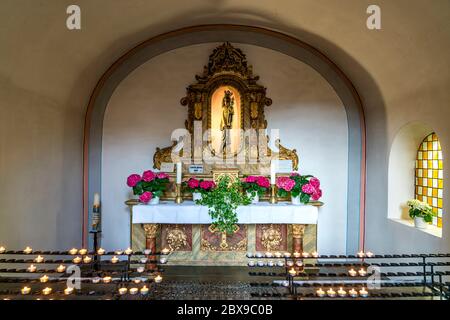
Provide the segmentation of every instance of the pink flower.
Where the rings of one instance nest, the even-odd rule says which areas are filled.
[[[189,188],[191,189],[195,189],[199,187],[199,182],[198,180],[194,178],[190,178],[187,183]]]
[[[314,193],[312,195],[312,200],[315,201],[319,200],[321,198],[322,194],[322,190],[320,189],[316,189]]]
[[[248,183],[253,183],[257,181],[258,177],[254,176],[249,176],[245,178],[245,182]]]
[[[139,181],[141,181],[141,176],[137,174],[131,174],[127,179],[127,184],[129,187],[133,187],[136,186]]]
[[[156,177],[159,179],[169,179],[169,175],[167,173],[163,172],[160,172],[156,174]]]
[[[156,177],[155,173],[153,171],[149,170],[143,173],[142,180],[143,180],[147,182],[149,182],[155,179]]]
[[[290,175],[290,177],[300,176],[300,174],[296,172],[292,172]]]
[[[314,177],[310,179],[309,182],[315,189],[318,189],[320,187],[320,183],[319,179],[318,179]]]
[[[214,181],[207,180],[203,180],[205,181],[200,182],[200,188],[204,189],[205,190],[209,190],[215,187],[215,185]]]
[[[146,191],[139,196],[139,200],[143,203],[148,203],[153,197],[152,193],[148,191]]]
[[[303,185],[302,188],[302,192],[303,192],[309,195],[313,194],[316,190],[310,183]]]
[[[295,181],[291,179],[288,177],[278,177],[276,181],[276,186],[280,189],[282,189],[289,192],[293,189],[295,185]]]
[[[256,184],[257,182],[258,186],[265,188],[269,188],[270,186],[270,182],[268,178],[261,176],[259,177],[257,177]]]

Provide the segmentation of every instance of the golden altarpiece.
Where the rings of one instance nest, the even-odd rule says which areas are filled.
[[[292,170],[298,170],[299,159],[296,150],[285,148],[276,137],[271,150],[269,136],[266,131],[268,125],[265,115],[265,108],[272,105],[272,100],[266,96],[266,88],[258,83],[259,77],[254,75],[252,66],[248,64],[244,53],[229,43],[225,43],[213,50],[201,75],[195,75],[196,82],[187,87],[187,94],[179,101],[187,110],[187,117],[185,121],[186,137],[183,142],[183,148],[179,150],[180,140],[167,147],[157,148],[153,156],[153,167],[160,170],[163,163],[183,162],[183,181],[192,176],[205,179],[214,179],[224,174],[240,177],[251,174],[270,175],[270,159],[292,160]],[[292,251],[293,242],[299,239],[304,250],[312,251],[316,249],[316,225],[278,225],[272,224],[238,225],[233,235],[225,235],[211,230],[210,225],[162,224],[131,224],[131,241],[134,250],[142,250],[146,247],[167,248],[173,251],[170,262],[177,264],[238,264],[246,261],[245,254],[249,251]],[[203,173],[189,174],[190,164],[201,165]],[[174,187],[161,200],[174,201],[175,197]],[[132,211],[137,202],[134,200],[126,201]],[[185,200],[191,199],[191,194],[182,194]],[[270,195],[265,195],[260,201],[267,201]]]

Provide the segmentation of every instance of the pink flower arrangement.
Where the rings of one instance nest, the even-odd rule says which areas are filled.
[[[289,177],[278,177],[276,180],[276,185],[279,190],[281,189],[282,190],[289,192],[293,189],[296,183],[295,184],[295,180],[294,180]]]
[[[198,192],[207,192],[215,188],[216,184],[212,180],[208,180],[198,179],[194,177],[191,177],[191,178],[183,183],[183,185],[188,191],[193,193]]]
[[[169,176],[167,173],[161,172],[156,173],[151,170],[148,170],[143,172],[142,176],[135,174],[131,174],[127,179],[127,185],[132,188],[134,195],[139,195],[139,200],[144,203],[148,203],[152,198],[157,197],[161,197],[166,189],[169,181]]]
[[[252,194],[252,196],[256,196],[257,193],[260,196],[262,196],[270,186],[270,182],[268,178],[263,176],[248,176],[242,179],[242,186],[243,190],[250,194]]]

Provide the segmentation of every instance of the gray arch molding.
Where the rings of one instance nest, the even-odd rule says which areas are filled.
[[[271,49],[290,56],[309,65],[322,75],[334,89],[342,101],[347,113],[349,153],[348,168],[349,173],[348,180],[347,247],[347,253],[353,253],[364,247],[365,182],[366,178],[366,132],[364,114],[361,99],[354,86],[348,78],[329,58],[313,47],[288,35],[262,28],[236,25],[204,25],[181,29],[160,35],[144,42],[133,48],[116,61],[103,75],[97,84],[91,96],[86,114],[84,133],[83,178],[83,227],[82,234],[83,246],[88,244],[89,205],[93,200],[93,192],[101,191],[101,161],[103,121],[105,109],[112,94],[120,82],[135,69],[150,59],[165,52],[182,47],[197,44],[228,41],[234,43],[248,44]]]

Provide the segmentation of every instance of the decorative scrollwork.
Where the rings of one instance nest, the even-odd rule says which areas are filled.
[[[283,240],[282,238],[282,234],[280,230],[276,228],[271,224],[270,226],[263,226],[262,229],[262,233],[261,242],[264,247],[267,251],[271,251],[275,249],[278,249]]]
[[[159,229],[159,225],[157,224],[144,224],[143,226],[145,233],[146,238],[155,238],[157,235]]]
[[[187,246],[188,244],[187,240],[187,236],[184,231],[177,226],[174,227],[167,230],[166,241],[171,251],[175,251],[183,248]]]
[[[293,224],[292,227],[292,237],[295,239],[299,239],[303,238],[305,230],[305,225],[299,224]]]

